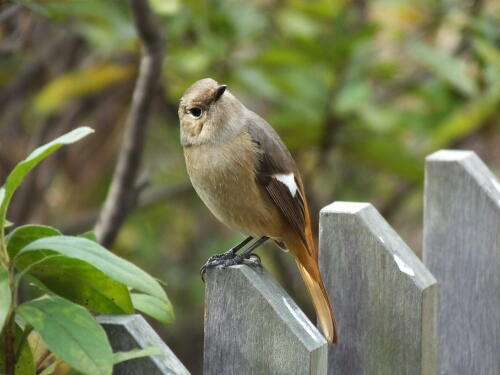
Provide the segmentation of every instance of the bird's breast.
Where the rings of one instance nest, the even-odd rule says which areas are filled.
[[[258,236],[271,234],[266,232],[270,222],[275,214],[273,207],[267,199],[261,192],[255,178],[259,154],[247,133],[243,133],[231,141],[218,145],[207,145],[193,146],[184,148],[187,169],[192,185],[202,200],[214,215],[221,221],[230,227],[246,234]]]

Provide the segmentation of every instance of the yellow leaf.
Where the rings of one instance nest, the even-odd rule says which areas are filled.
[[[103,64],[101,63],[68,73],[63,74],[53,80],[44,87],[36,96],[34,100],[34,107],[36,111],[46,114],[56,111],[68,104],[72,100],[83,96],[101,91],[111,85],[128,79],[133,76],[135,69],[129,65],[123,65],[112,63]]]

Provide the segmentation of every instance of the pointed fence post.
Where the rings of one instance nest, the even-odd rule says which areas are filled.
[[[204,359],[204,375],[236,374],[240,375],[251,374],[326,374],[327,343],[325,339],[278,283],[262,268],[252,268],[245,266],[235,266],[225,269],[216,268],[208,270],[206,276]]]
[[[190,373],[142,316],[138,314],[132,315],[100,315],[96,318],[106,332],[114,352],[121,351],[128,351],[134,349],[142,349],[153,346],[160,350],[162,354],[152,356],[134,359],[120,363],[114,366],[113,375],[134,375],[138,374],[157,375],[189,375]]]
[[[320,210],[320,267],[337,315],[339,330],[339,346],[329,348],[329,374],[373,374],[396,375],[405,374],[436,375],[436,313],[437,291],[436,280],[423,264],[372,205],[365,203],[336,202]]]
[[[495,177],[475,154],[469,151],[455,151],[441,150],[427,157],[425,183],[424,240],[424,261],[440,283],[438,311],[440,359],[439,374],[454,375],[479,375],[500,374],[500,185]]]

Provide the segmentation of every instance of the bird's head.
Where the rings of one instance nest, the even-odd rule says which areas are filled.
[[[181,142],[183,146],[207,144],[217,144],[222,143],[232,138],[238,133],[242,126],[245,108],[238,99],[231,94],[226,85],[222,85],[210,78],[205,78],[196,82],[186,90],[180,102],[178,112],[181,128]]]

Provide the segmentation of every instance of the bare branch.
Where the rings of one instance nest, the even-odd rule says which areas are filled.
[[[155,21],[147,0],[129,0],[129,5],[132,12],[136,28],[142,43],[142,54],[138,76],[133,94],[131,108],[126,123],[124,136],[113,178],[108,194],[95,229],[98,240],[107,247],[112,243],[131,208],[136,204],[137,197],[136,180],[140,166],[144,147],[144,140],[150,109],[161,73],[163,56],[162,41],[160,30]]]

